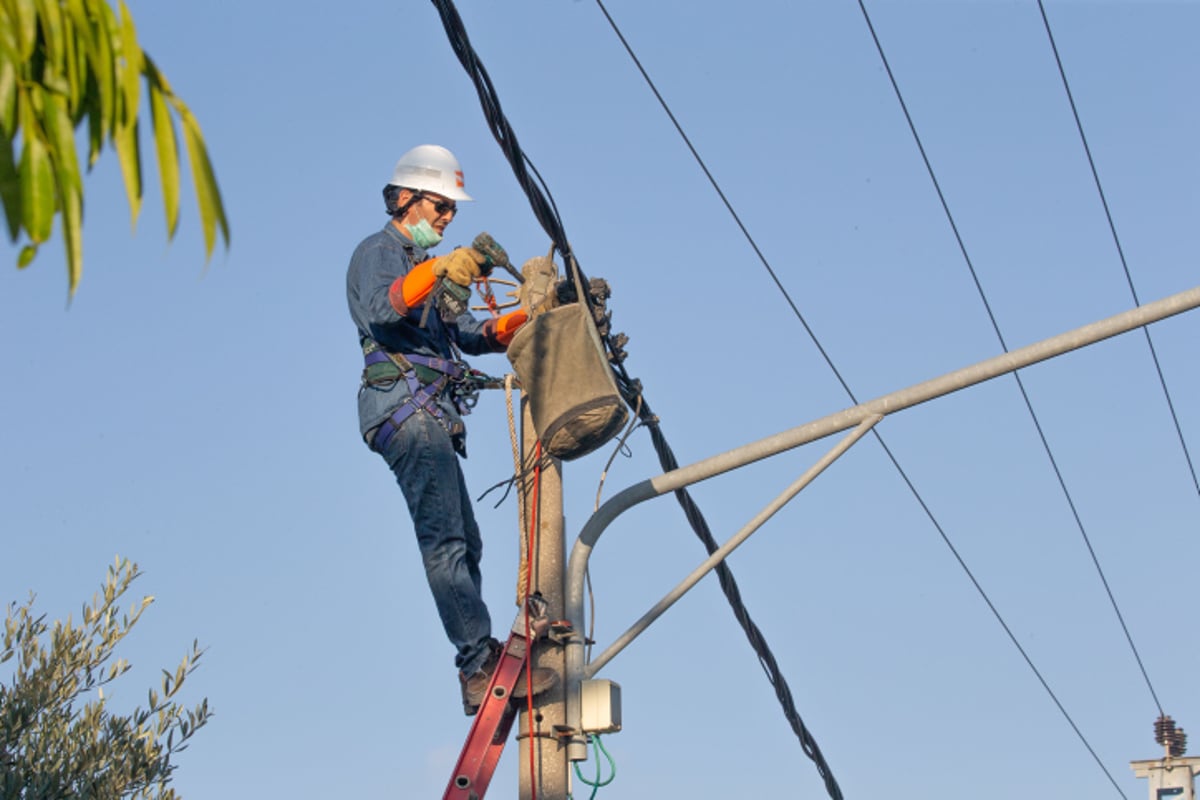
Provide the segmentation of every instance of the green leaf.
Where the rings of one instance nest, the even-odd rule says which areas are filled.
[[[111,135],[116,126],[116,63],[112,46],[113,36],[112,30],[108,23],[112,15],[109,6],[104,1],[92,16],[92,38],[91,64],[95,88],[98,94],[101,124],[101,128],[105,135]]]
[[[139,128],[138,122],[134,122],[118,128],[113,137],[113,143],[116,151],[131,212],[131,227],[135,228],[140,213],[143,191]]]
[[[167,787],[175,767],[170,758],[184,749],[182,745],[209,717],[205,700],[202,716],[195,716],[179,705],[150,691],[152,709],[137,708],[127,717],[108,707],[106,685],[128,670],[128,662],[118,657],[114,666],[105,668],[120,632],[107,627],[84,631],[57,621],[45,646],[40,640],[47,627],[31,615],[32,600],[24,606],[11,605],[5,621],[5,643],[0,660],[21,656],[0,696],[0,726],[5,740],[0,771],[0,798],[26,797],[149,798],[179,798]],[[123,567],[119,582],[113,573],[104,587],[105,605],[85,606],[85,617],[110,618],[112,601],[124,591],[133,574]],[[97,701],[77,703],[95,688]],[[19,652],[11,646],[14,639],[20,648]]]
[[[0,138],[0,202],[4,209],[10,240],[15,243],[20,232],[21,210],[21,197],[20,180],[13,155],[13,142],[6,138]]]
[[[47,93],[43,111],[44,126],[50,141],[52,160],[55,165],[57,196],[62,214],[61,225],[67,257],[69,296],[73,296],[80,280],[82,267],[82,184],[71,122],[66,97]]]
[[[79,118],[77,115],[80,107],[87,73],[86,58],[83,54],[85,47],[79,36],[72,17],[68,13],[64,18],[64,54],[62,66],[67,87],[68,108],[71,114],[73,124],[77,123]]]
[[[102,152],[105,139],[102,124],[101,112],[98,93],[92,89],[85,93],[81,108],[88,118],[88,139],[89,147],[87,163],[89,171],[94,165]]]
[[[18,257],[17,265],[18,269],[24,269],[33,261],[37,253],[37,246],[34,244],[26,244],[21,250]]]
[[[153,126],[169,238],[173,237],[177,229],[178,221],[180,183],[179,166],[179,153],[174,126],[165,100],[157,82],[157,71],[148,61],[147,83],[149,91]]]
[[[37,15],[34,0],[8,0],[10,7],[10,12],[16,24],[13,28],[16,38],[19,55],[22,61],[28,61],[32,56],[36,42]]]
[[[33,115],[26,110],[30,104],[22,102],[23,110],[22,116],[24,135],[23,149],[18,168],[20,180],[22,223],[34,244],[46,241],[50,235],[55,211],[54,172],[48,150],[37,128]]]
[[[50,144],[52,160],[55,166],[57,196],[62,214],[61,224],[68,263],[69,296],[73,296],[81,276],[82,264],[82,183],[75,146],[74,131],[65,97],[47,93],[43,110],[44,125]]]
[[[45,53],[47,71],[52,70],[57,76],[66,73],[65,60],[64,23],[61,6],[59,0],[40,0],[37,4],[37,10],[40,32]],[[46,78],[44,74],[41,81],[46,84]]]
[[[210,258],[214,249],[216,228],[220,229],[226,248],[229,244],[229,230],[224,208],[217,183],[198,122],[187,108],[177,103],[184,131],[186,144],[194,181],[205,240],[206,256]]]
[[[58,182],[64,191],[82,192],[82,185],[78,160],[75,148],[74,130],[69,115],[66,98],[55,94],[47,94],[43,107],[43,125],[48,137],[53,160],[57,167]]]
[[[84,4],[85,0],[67,0],[66,8],[69,33],[68,38],[72,52],[70,57],[73,63],[68,75],[72,90],[72,101],[71,106],[73,122],[78,123],[86,112],[91,111],[93,103],[89,102],[89,95],[94,96],[92,71],[89,66],[95,50],[90,19]]]
[[[138,42],[134,22],[123,0],[120,1],[120,58],[121,62],[120,81],[124,103],[122,110],[122,118],[127,124],[138,117],[141,92],[140,79],[143,69],[143,52]]]
[[[7,138],[14,138],[16,121],[16,101],[17,71],[13,64],[7,59],[2,59],[0,63],[0,134]]]
[[[60,182],[60,189],[62,193],[62,229],[68,264],[68,274],[69,296],[73,297],[81,278],[83,258],[82,245],[82,193],[75,187],[63,187]]]

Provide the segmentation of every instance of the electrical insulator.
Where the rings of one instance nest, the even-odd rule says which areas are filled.
[[[1160,745],[1166,746],[1173,740],[1175,732],[1175,721],[1169,716],[1161,715],[1156,720],[1154,724],[1155,736],[1155,741]]]
[[[1173,757],[1180,757],[1184,755],[1186,751],[1187,736],[1185,732],[1182,728],[1178,728],[1175,732],[1170,744],[1170,755]]]

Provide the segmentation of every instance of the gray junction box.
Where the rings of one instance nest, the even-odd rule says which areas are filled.
[[[581,681],[581,728],[586,733],[609,733],[621,731],[621,696],[619,684],[609,680],[595,679]]]

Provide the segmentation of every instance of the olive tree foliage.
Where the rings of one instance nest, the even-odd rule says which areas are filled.
[[[175,120],[177,116],[188,155],[204,237],[206,257],[211,257],[218,230],[228,247],[229,230],[218,186],[198,122],[138,41],[134,23],[123,0],[114,8],[108,0],[0,0],[0,195],[10,240],[20,246],[16,265],[22,269],[32,262],[40,245],[51,237],[54,219],[60,218],[67,263],[69,291],[73,297],[82,273],[83,184],[76,140],[76,129],[86,130],[86,164],[89,171],[108,144],[116,151],[134,226],[141,210],[143,178],[139,130],[143,81],[146,87],[169,239],[174,237],[178,223],[181,162]]]
[[[169,784],[175,767],[171,758],[184,749],[194,732],[206,723],[210,715],[206,699],[189,711],[174,700],[203,652],[195,645],[174,671],[164,670],[160,688],[149,690],[146,707],[137,707],[128,716],[111,712],[104,689],[131,667],[125,660],[114,657],[114,651],[154,599],[147,595],[122,614],[117,604],[139,572],[136,565],[118,558],[110,568],[100,591],[83,607],[79,625],[69,619],[49,624],[33,611],[33,596],[25,604],[10,604],[5,622],[3,648],[0,652],[0,675],[12,671],[0,686],[0,800],[27,800],[147,798],[177,798]]]

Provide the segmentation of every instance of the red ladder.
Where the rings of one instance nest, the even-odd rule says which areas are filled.
[[[509,637],[503,648],[498,664],[490,680],[485,697],[477,713],[444,795],[444,800],[482,800],[505,746],[518,709],[516,704],[509,702],[514,688],[520,679],[529,655],[529,641],[526,636],[527,625],[534,639],[547,629],[546,603],[539,595],[527,598],[526,611],[518,613]]]

